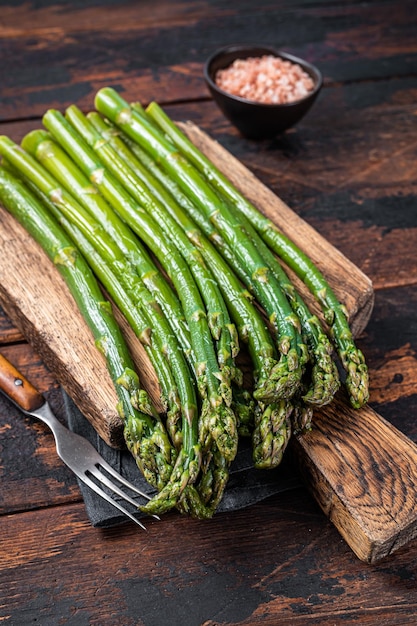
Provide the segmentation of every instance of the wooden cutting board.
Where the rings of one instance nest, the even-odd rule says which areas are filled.
[[[323,510],[359,558],[368,562],[375,562],[417,536],[417,446],[369,407],[356,412],[346,404],[342,392],[334,404],[315,413],[313,431],[293,439],[290,450],[296,459],[306,483]],[[122,425],[115,409],[117,400],[101,354],[95,349],[92,337],[58,272],[40,248],[10,215],[0,207],[0,304],[104,440],[113,447],[123,446]],[[348,310],[354,335],[358,335],[366,326],[373,308],[373,291],[371,282],[359,269],[300,218],[227,151],[191,123],[181,124],[187,134],[236,185],[251,200],[306,252],[321,269]],[[144,385],[158,406],[158,384],[140,343],[133,335],[123,319],[119,318]],[[315,308],[311,297],[300,287],[310,304]]]

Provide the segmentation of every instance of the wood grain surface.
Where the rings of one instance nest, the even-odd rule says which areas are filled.
[[[295,212],[372,279],[376,300],[369,323],[357,340],[370,365],[371,408],[410,439],[417,442],[417,232],[416,191],[417,171],[416,106],[417,29],[414,0],[376,0],[366,3],[358,1],[280,0],[241,1],[211,0],[123,2],[112,0],[14,2],[2,1],[0,23],[0,131],[19,141],[26,132],[41,126],[41,114],[51,106],[61,110],[74,101],[87,112],[97,87],[111,84],[130,99],[161,102],[173,119],[194,122],[235,156]],[[415,539],[373,564],[360,561],[304,487],[282,494],[244,510],[221,514],[206,524],[173,514],[149,524],[148,533],[139,533],[131,524],[101,531],[90,526],[74,475],[57,458],[52,436],[44,426],[25,417],[0,396],[0,535],[3,541],[0,568],[0,618],[5,624],[54,626],[58,623],[82,626],[307,626],[415,626],[417,609],[416,580],[417,556]],[[318,102],[297,127],[276,138],[253,143],[240,137],[210,100],[202,77],[203,62],[216,48],[236,41],[262,41],[317,63],[325,78]],[[0,348],[47,397],[61,421],[66,421],[61,392],[53,372],[0,308]],[[387,460],[391,445],[384,438]]]
[[[416,513],[417,499],[417,446],[369,407],[357,412],[347,411],[344,403],[339,401],[325,411],[320,411],[316,417],[313,430],[302,437],[296,437],[292,449],[297,459],[300,471],[321,508],[333,523],[358,557],[367,562],[376,562],[410,541],[417,535],[417,517]]]

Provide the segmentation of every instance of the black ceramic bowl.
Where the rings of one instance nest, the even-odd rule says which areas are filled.
[[[236,45],[228,46],[217,51],[207,60],[204,69],[204,77],[210,93],[223,113],[237,128],[244,136],[254,139],[264,139],[273,137],[298,123],[311,107],[315,100],[322,86],[322,77],[319,70],[309,63],[291,55],[267,46],[257,45]],[[215,77],[218,70],[226,68],[236,59],[245,59],[249,57],[259,57],[264,55],[272,55],[300,65],[303,69],[313,80],[315,87],[307,96],[302,99],[290,103],[278,104],[266,104],[256,102],[232,95],[216,86]]]

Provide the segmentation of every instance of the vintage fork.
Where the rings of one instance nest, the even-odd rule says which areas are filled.
[[[144,524],[98,485],[93,478],[136,508],[138,508],[137,502],[123,491],[114,481],[146,499],[151,500],[149,496],[125,479],[105,461],[90,442],[81,436],[69,430],[57,420],[45,398],[4,356],[0,353],[0,391],[18,407],[23,413],[37,418],[49,426],[54,436],[58,455],[80,480],[87,484],[90,488],[146,531]],[[106,473],[114,479],[109,478]]]

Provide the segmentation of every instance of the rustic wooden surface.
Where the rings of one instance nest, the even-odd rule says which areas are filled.
[[[288,204],[372,279],[376,294],[374,313],[359,342],[371,368],[371,407],[416,442],[417,330],[416,103],[417,32],[413,1],[376,0],[372,3],[305,0],[247,2],[135,2],[11,3],[2,2],[0,17],[0,130],[17,140],[37,124],[46,107],[63,108],[74,101],[87,111],[97,87],[110,84],[125,91],[128,98],[160,101],[175,119],[192,120],[222,143]],[[210,522],[192,521],[173,514],[159,522],[151,522],[145,535],[129,525],[107,531],[90,527],[75,479],[56,457],[52,436],[43,426],[25,418],[0,397],[1,512],[0,619],[9,624],[173,625],[208,626],[299,624],[380,624],[388,626],[414,624],[417,608],[415,540],[374,566],[360,562],[303,487],[245,510],[217,516]],[[233,41],[256,40],[282,47],[317,64],[323,70],[325,86],[317,104],[297,128],[274,140],[257,143],[241,139],[209,99],[201,75],[203,61],[214,48]],[[62,398],[55,378],[4,313],[0,314],[0,348],[47,396],[63,420]]]

